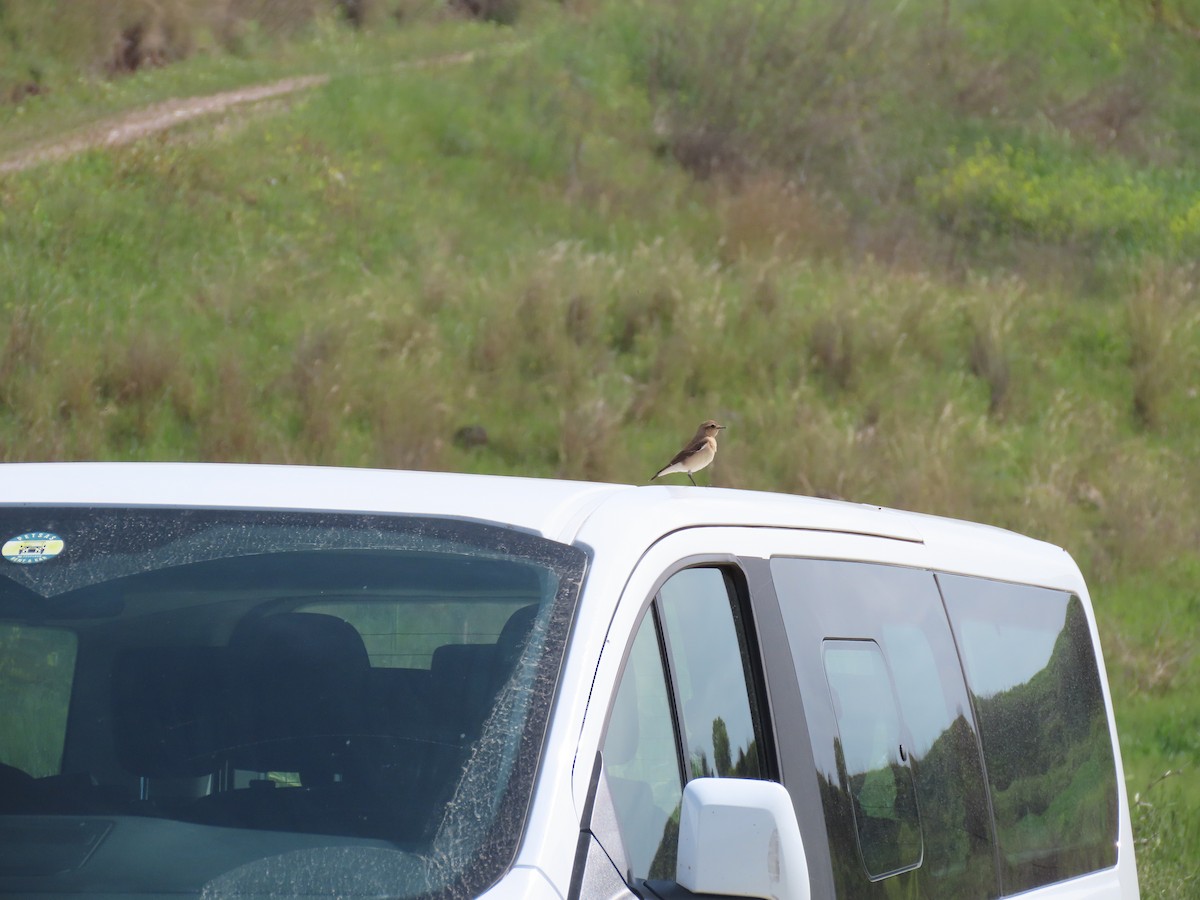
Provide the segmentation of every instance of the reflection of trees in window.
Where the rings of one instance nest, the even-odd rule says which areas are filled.
[[[833,741],[839,771],[835,780],[817,772],[830,843],[836,893],[838,897],[881,898],[916,896],[927,898],[989,898],[998,896],[986,806],[964,802],[961,777],[971,777],[970,758],[978,756],[973,734],[965,717],[960,716],[939,738],[921,760],[911,761],[920,801],[925,853],[920,867],[882,880],[868,881],[864,876],[865,859],[856,849],[859,843],[853,794],[853,780],[845,777],[844,755],[839,738]],[[915,840],[916,834],[896,829],[895,838],[900,842]]]
[[[939,897],[991,896],[995,894],[995,871],[992,854],[990,821],[985,801],[979,788],[980,777],[975,733],[965,715],[960,713],[948,729],[941,734],[922,758],[914,760],[913,765],[925,834],[925,865],[931,874],[944,882]]]
[[[846,772],[844,756],[839,760],[842,769],[841,776],[848,789],[863,864],[873,877],[882,877],[919,864],[922,852],[922,837],[909,770],[898,762],[888,761],[868,771],[857,773]]]
[[[770,566],[782,601],[781,608],[794,653],[813,746],[816,775],[825,811],[836,896],[868,899],[918,897],[924,900],[985,900],[999,893],[988,796],[970,698],[962,679],[958,656],[934,573],[881,565],[838,561],[776,558]],[[874,640],[884,653],[894,684],[902,733],[919,810],[924,850],[920,867],[875,881],[869,879],[859,848],[851,781],[844,775],[846,759],[856,757],[850,747],[842,748],[834,711],[841,700],[826,690],[827,676],[819,649],[833,634]],[[861,765],[867,772],[879,766]],[[900,838],[915,839],[909,832]]]
[[[731,775],[741,770],[748,777],[757,777],[762,768],[757,757],[761,744],[755,739],[762,729],[752,665],[748,648],[747,624],[741,612],[741,603],[732,577],[720,568],[701,567],[680,571],[664,584],[659,597],[687,757],[687,771],[691,777]],[[742,762],[752,752],[756,759]]]
[[[715,774],[719,777],[761,778],[757,740],[753,738],[747,746],[738,748],[736,762],[732,756],[731,743],[723,717],[716,717],[712,724],[712,745],[714,749]],[[710,769],[706,774],[714,774]]]
[[[844,758],[840,739],[834,737],[834,752],[838,762],[838,773],[835,780],[822,772],[817,773],[829,838],[837,896],[850,896],[863,881],[861,857],[852,850],[857,846],[857,833],[850,794],[844,778]]]
[[[732,763],[729,737],[725,723],[722,718],[718,717],[713,720],[712,729],[712,739],[714,751],[714,761],[718,775],[723,777],[732,774]]]
[[[665,880],[674,881],[677,874],[677,856],[681,810],[681,806],[677,805],[669,817],[665,824],[662,837],[650,867],[648,878],[652,880]]]
[[[1013,589],[1007,604],[1058,604],[1063,622],[1045,667],[1022,683],[989,696],[974,696],[986,762],[1003,865],[1002,879],[1005,892],[1021,891],[1116,864],[1117,807],[1115,770],[1103,696],[1086,616],[1079,598],[1045,590]],[[967,578],[950,581],[947,597],[952,619],[980,614],[981,606],[958,601],[958,591],[972,587]]]

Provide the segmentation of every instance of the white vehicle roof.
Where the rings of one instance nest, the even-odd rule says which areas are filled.
[[[607,535],[627,546],[640,543],[645,547],[673,531],[698,526],[753,526],[872,536],[923,545],[939,557],[959,546],[978,548],[983,543],[993,559],[1040,559],[1043,569],[1049,557],[1076,574],[1078,570],[1061,549],[999,528],[862,504],[764,492],[670,485],[637,486],[529,478],[348,468],[194,463],[21,463],[0,465],[0,504],[167,506],[323,510],[409,514],[469,518],[519,528],[568,544],[579,540],[592,545]]]

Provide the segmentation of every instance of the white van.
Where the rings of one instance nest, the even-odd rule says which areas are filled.
[[[703,895],[793,898],[1137,898],[1138,888],[1128,807],[1107,684],[1089,597],[1079,570],[1064,550],[994,528],[846,503],[712,488],[616,485],[385,471],[177,464],[19,464],[0,467],[0,895],[26,897],[301,897],[680,898]]]

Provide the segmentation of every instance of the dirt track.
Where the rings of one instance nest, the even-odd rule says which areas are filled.
[[[223,112],[235,106],[255,103],[293,93],[328,82],[327,74],[286,79],[263,85],[229,91],[203,97],[169,100],[97,123],[68,137],[34,146],[0,161],[0,173],[19,171],[44,163],[62,160],[83,151],[99,147],[126,144],[200,117]]]
[[[25,170],[44,163],[59,161],[89,149],[127,144],[201,117],[219,114],[238,106],[251,105],[289,95],[327,83],[331,77],[326,73],[284,79],[266,84],[237,89],[207,96],[169,100],[103,120],[65,137],[37,144],[0,160],[0,174]],[[474,60],[479,55],[473,51],[397,64],[396,70],[432,67],[465,63]],[[521,43],[493,49],[490,53],[520,49]]]

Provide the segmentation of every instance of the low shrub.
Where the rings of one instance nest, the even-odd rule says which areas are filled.
[[[1118,159],[1092,159],[1064,148],[1037,148],[1007,144],[997,147],[985,139],[964,156],[952,151],[947,166],[917,182],[920,200],[945,229],[970,240],[1013,236],[1036,241],[1135,251],[1170,245],[1179,254],[1200,246],[1200,181],[1144,168],[1138,169]]]

